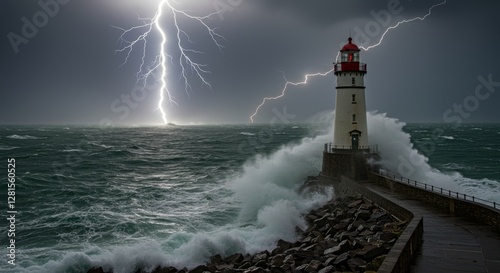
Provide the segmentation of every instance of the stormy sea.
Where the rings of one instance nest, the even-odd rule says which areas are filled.
[[[4,216],[0,222],[2,255],[0,272],[85,272],[93,266],[100,266],[118,273],[131,273],[139,268],[152,269],[158,265],[191,266],[204,262],[214,254],[227,255],[238,252],[250,253],[273,248],[277,239],[296,240],[295,227],[306,228],[301,215],[323,204],[334,195],[333,190],[317,193],[298,193],[306,177],[320,172],[324,143],[331,142],[333,137],[332,120],[329,116],[323,123],[305,124],[213,125],[148,127],[36,126],[0,126],[0,152],[3,163],[3,199],[0,208],[3,216],[7,212],[7,159],[15,159],[15,266],[7,263],[9,222]],[[369,142],[378,145],[382,166],[386,170],[412,179],[500,203],[500,124],[406,124],[383,114],[371,113],[368,118]]]

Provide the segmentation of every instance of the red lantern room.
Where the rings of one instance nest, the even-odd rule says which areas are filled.
[[[366,75],[367,71],[366,68],[366,64],[359,62],[360,58],[359,54],[360,50],[357,45],[354,44],[351,37],[348,38],[348,43],[341,48],[340,53],[340,62],[335,63],[335,74],[337,75],[341,72],[360,72]]]

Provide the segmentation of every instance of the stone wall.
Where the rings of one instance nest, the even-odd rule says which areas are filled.
[[[361,150],[358,151],[337,149],[335,153],[324,152],[323,155],[322,169],[321,176],[331,177],[339,181],[342,174],[357,179],[367,179],[367,174],[368,174],[366,161],[369,155],[364,154]]]
[[[463,216],[481,223],[493,226],[500,231],[500,211],[494,209],[488,206],[473,202],[456,198],[435,192],[415,187],[410,184],[402,183],[386,177],[371,173],[368,176],[370,181],[384,186],[391,189],[394,192],[400,193],[415,199],[424,201],[434,206],[453,213],[458,216]]]
[[[352,155],[346,153],[342,154],[338,153],[337,154],[324,152],[323,155],[322,170],[321,175],[324,176],[339,179],[341,175],[351,175],[352,170],[351,169],[351,165]]]

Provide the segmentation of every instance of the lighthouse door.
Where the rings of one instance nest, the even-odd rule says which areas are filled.
[[[354,133],[351,136],[351,145],[352,149],[358,149],[359,145],[359,135]]]

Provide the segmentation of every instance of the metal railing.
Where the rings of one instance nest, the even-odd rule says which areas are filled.
[[[335,150],[355,150],[361,151],[365,153],[378,153],[378,145],[360,146],[356,147],[355,149],[351,146],[334,145],[331,143],[325,143],[324,148],[324,152],[331,153],[335,153]]]
[[[388,172],[381,170],[379,170],[378,174],[385,177],[389,178],[396,182],[406,184],[414,187],[419,188],[436,193],[452,198],[456,199],[469,201],[480,204],[488,206],[500,211],[500,204],[487,200],[475,197],[475,196],[465,194],[445,189],[435,186],[413,180]],[[377,174],[376,171],[372,173]]]

